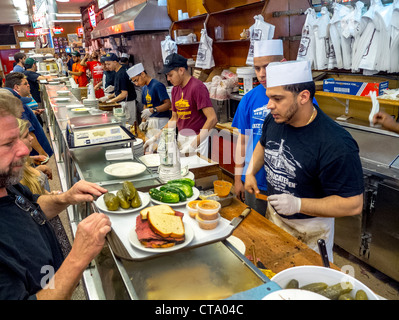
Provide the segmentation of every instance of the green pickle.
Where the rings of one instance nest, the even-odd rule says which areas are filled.
[[[135,196],[137,191],[133,184],[129,181],[124,181],[123,184],[123,189],[127,200],[131,200],[130,201],[134,199],[134,195]]]
[[[352,291],[353,287],[349,282],[347,282],[342,284],[340,283],[334,284],[336,285],[329,286],[323,290],[316,292],[332,300],[337,300],[340,296],[350,292]]]
[[[316,282],[318,283],[312,283],[301,287],[300,289],[314,292],[319,293],[320,293],[320,291],[324,290],[329,286],[325,283],[321,282]]]
[[[109,192],[104,195],[104,199],[105,205],[106,205],[108,210],[113,211],[115,211],[119,209],[119,200],[117,196],[112,193],[109,193]]]
[[[354,300],[350,293],[346,293],[344,294],[339,296],[338,300]]]
[[[365,291],[363,290],[359,290],[356,292],[355,299],[356,300],[368,300],[368,297]]]
[[[141,198],[140,197],[138,193],[136,191],[136,196],[134,198],[131,202],[131,207],[136,208],[140,207],[142,204]]]
[[[295,279],[291,279],[293,280],[290,280],[288,284],[287,284],[285,288],[288,289],[298,289],[299,287],[299,282]]]
[[[119,201],[120,207],[124,209],[129,209],[130,207],[130,203],[126,198],[124,193],[123,190],[118,190],[116,196],[118,197]]]

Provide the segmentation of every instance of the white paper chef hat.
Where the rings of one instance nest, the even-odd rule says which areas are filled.
[[[282,56],[283,54],[283,43],[281,39],[273,39],[269,40],[264,40],[254,41],[254,58],[258,57],[269,56]]]
[[[130,79],[138,75],[142,72],[144,71],[144,67],[143,67],[142,63],[138,63],[130,68],[126,71]]]
[[[313,81],[311,66],[309,60],[304,60],[302,61],[293,61],[277,62],[273,62],[268,65],[266,69],[266,74],[267,88],[272,87],[288,85],[293,84],[303,83]]]

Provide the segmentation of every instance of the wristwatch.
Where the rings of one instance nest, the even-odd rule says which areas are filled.
[[[156,107],[153,107],[153,113],[156,113],[157,111]]]

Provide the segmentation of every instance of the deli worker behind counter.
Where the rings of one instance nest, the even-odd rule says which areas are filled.
[[[114,93],[106,96],[100,99],[100,101],[110,103],[120,103],[124,109],[126,114],[126,120],[129,124],[133,125],[136,120],[137,122],[136,101],[136,97],[137,97],[134,85],[130,80],[125,68],[123,68],[119,62],[119,58],[113,53],[108,53],[102,58],[105,62],[107,69],[111,71],[115,71],[114,86]]]
[[[318,252],[317,240],[321,238],[325,239],[329,260],[333,261],[334,225],[334,218],[361,214],[363,204],[363,175],[358,145],[348,132],[330,118],[316,105],[311,102],[316,92],[309,61],[291,61],[278,63],[270,63],[267,68],[267,95],[270,99],[268,105],[270,113],[265,119],[260,140],[256,146],[246,176],[245,188],[249,193],[259,192],[255,175],[264,165],[267,176],[268,205],[266,217],[280,227],[299,239]]]
[[[208,156],[208,137],[211,131],[217,123],[217,117],[211,101],[206,87],[201,81],[190,75],[187,64],[187,59],[180,55],[174,53],[166,57],[161,73],[166,74],[168,80],[174,86],[171,93],[172,99],[172,117],[164,127],[177,127],[178,131],[178,144],[180,149],[180,153],[185,155],[199,152],[201,155]],[[160,138],[160,133],[146,141],[143,148],[145,149],[153,145]]]
[[[72,54],[73,60],[74,62],[72,66],[72,71],[69,71],[69,75],[72,75],[74,80],[78,85],[80,87],[86,87],[88,83],[88,79],[86,73],[86,67],[81,65],[80,63],[81,59],[81,55],[78,51],[74,51]]]
[[[142,120],[140,126],[140,130],[147,132],[147,136],[151,136],[157,133],[166,125],[170,118],[171,114],[170,110],[171,102],[168,94],[165,85],[157,80],[150,77],[145,70],[141,62],[126,70],[129,77],[135,85],[142,87],[142,103],[144,108],[141,114]]]

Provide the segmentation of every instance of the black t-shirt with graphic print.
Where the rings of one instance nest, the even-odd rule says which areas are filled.
[[[301,198],[321,198],[333,195],[344,197],[349,197],[361,194],[364,190],[363,179],[363,173],[359,155],[359,149],[357,143],[347,131],[329,117],[319,108],[315,106],[318,112],[316,118],[308,125],[298,128],[285,124],[277,124],[270,113],[264,121],[260,143],[265,148],[264,157],[264,165],[267,175],[268,195],[288,193]],[[306,215],[299,213],[285,218],[311,218]]]

